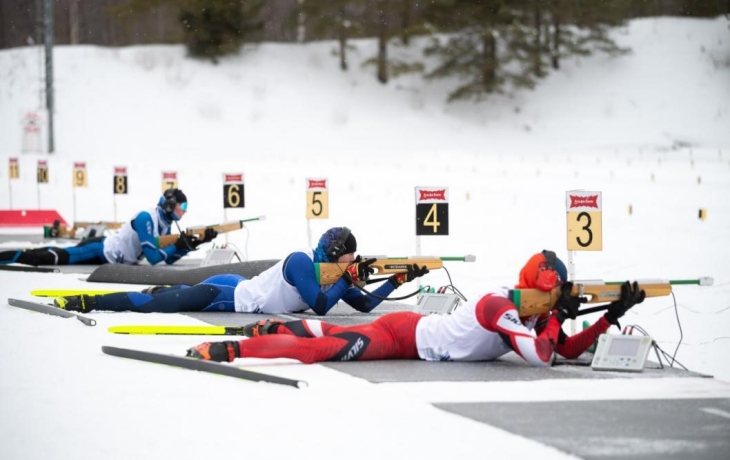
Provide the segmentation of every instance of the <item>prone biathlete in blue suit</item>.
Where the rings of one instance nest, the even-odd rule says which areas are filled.
[[[171,234],[171,223],[181,219],[187,211],[188,200],[180,189],[167,189],[154,209],[139,212],[134,218],[124,224],[118,232],[106,237],[90,238],[73,247],[62,248],[58,247],[47,247],[25,250],[17,250],[0,252],[0,264],[19,263],[37,266],[44,265],[104,264],[108,263],[129,264],[136,264],[144,258],[152,265],[163,261],[167,264],[173,264],[201,244],[212,240],[217,234],[215,230],[207,229],[204,238],[185,236],[178,239],[175,244],[162,248],[157,247],[157,237]]]
[[[366,279],[374,270],[369,266],[375,259],[349,266],[344,275],[332,284],[320,286],[314,264],[322,262],[352,263],[356,261],[355,254],[357,247],[355,237],[347,227],[336,227],[330,229],[322,235],[316,248],[293,252],[273,266],[251,279],[233,274],[215,275],[193,286],[179,285],[167,287],[156,286],[142,292],[126,292],[96,296],[86,295],[57,298],[54,303],[58,307],[73,311],[88,312],[94,310],[175,313],[173,312],[214,311],[273,314],[301,312],[310,309],[318,315],[325,315],[341,299],[356,310],[365,313],[372,311],[385,298],[402,284],[428,273],[427,267],[412,266],[408,272],[393,275],[370,295],[364,294],[353,285],[354,281]]]

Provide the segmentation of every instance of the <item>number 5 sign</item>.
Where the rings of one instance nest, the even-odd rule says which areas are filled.
[[[306,218],[309,219],[327,219],[329,210],[328,203],[328,196],[327,179],[318,179],[306,178],[307,189]]]
[[[602,251],[602,209],[601,192],[570,191],[566,193],[567,227],[567,249],[570,251],[576,250],[591,251]]]
[[[448,188],[436,188],[416,187],[416,235],[449,235],[448,205]]]

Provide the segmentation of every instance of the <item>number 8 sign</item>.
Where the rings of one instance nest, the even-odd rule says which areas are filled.
[[[571,191],[566,193],[567,227],[567,249],[570,251],[576,250],[589,251],[602,251],[602,207],[601,192]]]

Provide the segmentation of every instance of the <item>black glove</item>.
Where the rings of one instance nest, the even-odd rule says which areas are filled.
[[[369,266],[378,259],[373,258],[362,261],[361,257],[359,255],[352,264],[347,267],[343,274],[343,277],[350,287],[354,282],[363,281],[361,282],[367,281],[370,275],[374,273],[375,269]]]
[[[620,318],[631,308],[635,305],[643,302],[645,298],[645,291],[640,289],[638,284],[635,280],[633,283],[626,281],[621,286],[621,294],[620,299],[609,304],[608,309],[604,316],[610,323],[615,325],[620,328],[618,320]]]
[[[218,234],[218,233],[215,229],[211,228],[206,228],[202,239],[200,244],[209,242],[216,238]]]
[[[184,233],[181,233],[175,243],[175,246],[178,251],[183,250],[194,250],[191,239],[195,237],[188,236]]]
[[[576,319],[580,304],[588,301],[586,297],[571,296],[571,291],[573,287],[573,282],[565,282],[561,287],[561,294],[553,308],[553,313],[561,324],[567,319]]]
[[[406,273],[399,273],[395,274],[388,278],[388,281],[396,288],[400,287],[404,283],[412,281],[417,278],[421,277],[429,273],[429,269],[425,265],[421,267],[414,263],[413,265],[408,265]]]
[[[240,357],[240,347],[238,341],[225,341],[221,342],[205,342],[187,350],[186,356],[204,360],[207,360],[219,362],[232,362],[235,358]]]

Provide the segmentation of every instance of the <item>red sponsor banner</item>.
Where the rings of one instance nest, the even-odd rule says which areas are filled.
[[[74,169],[86,169],[86,167],[85,162],[75,162],[74,165]]]
[[[18,164],[18,158],[9,158],[9,164],[11,165]]]
[[[326,179],[308,179],[308,189],[317,188],[327,189]]]
[[[127,175],[127,168],[125,167],[114,167],[114,175]]]
[[[446,199],[445,195],[446,191],[445,189],[441,190],[419,190],[419,201],[428,200],[441,200],[445,201]]]
[[[38,167],[41,168],[47,168],[47,160],[38,160]]]
[[[224,174],[224,183],[239,183],[243,182],[243,175],[242,173],[238,173],[236,174]]]
[[[583,208],[587,207],[594,208],[598,209],[598,195],[580,196],[570,195],[570,208]]]
[[[162,179],[165,180],[176,180],[177,178],[177,172],[162,172]]]
[[[66,225],[67,223],[56,210],[0,210],[0,227],[31,227],[47,225],[52,225],[55,220],[59,220],[61,225]]]

